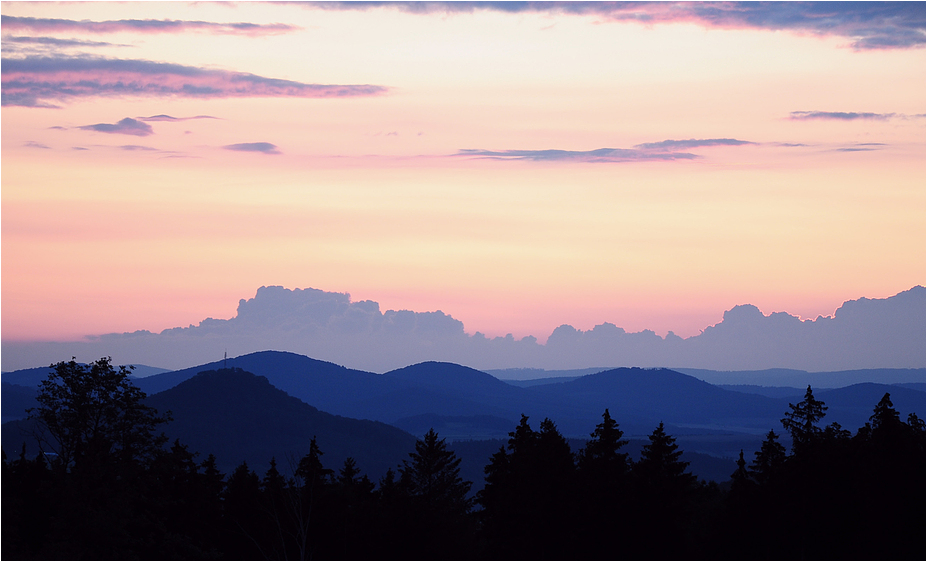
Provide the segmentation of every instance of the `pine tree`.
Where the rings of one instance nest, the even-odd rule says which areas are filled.
[[[323,488],[328,485],[333,474],[333,470],[324,468],[321,461],[321,457],[324,453],[320,449],[317,444],[316,437],[313,437],[310,442],[310,447],[309,451],[299,462],[296,471],[296,476],[302,479],[304,488],[310,491]]]
[[[418,537],[408,552],[412,558],[447,558],[449,550],[456,556],[467,557],[464,553],[473,546],[469,538],[472,533],[469,512],[472,503],[467,496],[472,483],[461,478],[459,465],[461,461],[452,451],[448,450],[444,439],[440,439],[434,430],[430,429],[422,439],[417,440],[414,452],[409,453],[410,459],[405,461],[400,469],[400,486],[407,494],[411,511],[408,524]]]
[[[685,471],[690,463],[679,460],[682,452],[675,443],[675,439],[666,433],[663,422],[661,422],[649,437],[649,443],[644,445],[640,459],[634,467],[636,472],[643,480],[646,485],[664,488],[680,489],[689,487],[695,483],[695,477]]]
[[[744,456],[743,449],[741,449],[738,460],[736,461],[737,469],[731,474],[732,488],[737,488],[745,486],[749,481],[750,476],[746,468],[746,463]]]
[[[245,461],[229,475],[223,495],[224,501],[225,535],[224,546],[227,554],[237,558],[266,558],[267,554],[263,549],[266,545],[262,542],[264,528],[260,486],[261,482],[257,474],[250,469]]]
[[[665,432],[664,425],[661,421],[642,449],[640,460],[633,467],[633,474],[637,482],[635,504],[637,511],[633,529],[636,533],[655,538],[654,529],[659,527],[661,536],[673,536],[672,541],[647,541],[643,547],[647,549],[634,557],[665,559],[690,558],[682,554],[690,547],[685,534],[692,516],[694,493],[697,479],[687,471],[688,463],[680,460],[682,454],[672,437]]]
[[[921,419],[913,412],[908,415],[907,423],[912,430],[919,432],[922,434],[925,432],[925,421]]]
[[[579,549],[576,558],[586,559],[603,557],[603,546],[602,537],[606,536],[623,543],[631,538],[628,528],[629,513],[634,511],[630,482],[628,455],[618,451],[629,443],[623,437],[623,433],[606,408],[601,423],[597,425],[585,447],[577,454],[580,504],[578,530],[584,538],[576,543]]]
[[[523,415],[519,424],[510,435],[507,447],[494,454],[489,465],[485,467],[486,485],[478,498],[484,508],[482,515],[491,551],[500,558],[568,558],[571,553],[575,554],[574,519],[576,501],[575,465],[569,445],[549,418],[543,421],[538,432],[533,431],[529,425],[527,416]]]
[[[815,400],[810,384],[807,389],[803,400],[797,404],[789,404],[790,411],[785,413],[786,417],[781,420],[784,427],[792,436],[792,451],[798,451],[813,441],[823,431],[815,424],[826,415],[827,406],[821,401]]]
[[[756,452],[754,461],[751,463],[749,472],[752,477],[761,485],[767,484],[772,476],[779,471],[786,459],[786,453],[785,449],[777,440],[778,436],[771,429],[762,444],[760,450]]]
[[[589,435],[593,438],[588,441],[585,448],[580,451],[579,458],[579,470],[588,474],[595,474],[594,478],[612,477],[624,474],[628,469],[628,455],[624,453],[619,453],[619,449],[628,444],[628,440],[622,439],[623,433],[619,428],[617,422],[610,417],[609,410],[605,409],[602,423],[597,425],[594,432]]]
[[[890,431],[898,428],[901,424],[899,413],[894,409],[893,404],[890,398],[890,393],[886,393],[875,407],[872,415],[869,419],[873,433],[875,434],[881,431]]]
[[[563,487],[571,486],[576,467],[572,451],[567,441],[558,430],[554,422],[546,417],[540,424],[538,433],[536,457],[536,465],[557,488],[553,493],[559,493]]]
[[[431,428],[424,438],[416,441],[415,452],[409,454],[411,461],[404,461],[400,473],[401,480],[407,483],[409,493],[420,502],[424,509],[430,512],[440,512],[461,515],[469,511],[470,503],[467,498],[472,482],[461,480],[459,466],[461,461],[452,451],[448,451],[444,439],[439,440],[436,432]]]

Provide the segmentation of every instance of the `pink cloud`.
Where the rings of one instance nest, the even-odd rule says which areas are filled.
[[[710,28],[783,30],[817,35],[846,37],[852,41],[851,47],[858,50],[908,48],[923,48],[925,44],[925,10],[922,2],[582,2],[463,2],[333,2],[305,3],[310,7],[344,10],[364,10],[386,6],[417,14],[472,12],[478,10],[490,10],[511,13],[550,13],[595,16],[614,21],[631,21],[646,25],[687,22]]]
[[[124,134],[136,136],[147,136],[153,134],[153,130],[151,126],[146,123],[130,118],[125,118],[114,124],[102,123],[78,127],[79,129],[114,134]]]

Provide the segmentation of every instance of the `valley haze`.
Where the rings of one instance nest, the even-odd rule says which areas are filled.
[[[462,322],[441,311],[380,310],[379,303],[369,300],[354,301],[349,294],[312,289],[289,289],[278,286],[263,286],[249,299],[240,299],[236,316],[229,319],[207,318],[198,324],[153,333],[145,330],[89,337],[73,342],[2,342],[2,369],[6,371],[42,366],[73,357],[83,362],[110,355],[117,364],[141,364],[173,369],[212,362],[227,354],[232,357],[265,350],[287,351],[370,372],[383,372],[426,361],[449,361],[481,370],[523,368],[558,370],[626,366],[725,370],[793,369],[811,371],[832,371],[885,368],[921,368],[925,366],[925,288],[919,285],[885,299],[860,298],[846,302],[831,316],[803,320],[784,311],[765,314],[749,303],[724,311],[722,321],[687,339],[669,332],[664,338],[652,331],[628,332],[609,321],[584,331],[565,324],[555,329],[542,345],[534,336],[489,338],[479,332],[468,334]]]

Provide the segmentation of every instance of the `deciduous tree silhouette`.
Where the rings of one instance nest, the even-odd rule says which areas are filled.
[[[119,366],[118,370],[111,365],[111,358],[105,357],[87,365],[78,364],[75,359],[51,365],[53,372],[41,384],[36,398],[39,406],[28,410],[29,417],[38,423],[40,444],[56,454],[53,462],[62,472],[90,464],[86,470],[100,474],[107,468],[119,467],[124,468],[133,463],[149,461],[166,440],[155,435],[156,426],[169,420],[169,415],[159,416],[155,409],[143,404],[145,393],[136,387],[129,378],[132,367]]]

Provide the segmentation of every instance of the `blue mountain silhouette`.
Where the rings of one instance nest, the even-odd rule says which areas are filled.
[[[267,468],[271,457],[275,457],[281,470],[291,472],[290,463],[295,463],[309,451],[310,440],[316,436],[326,466],[337,470],[348,456],[354,457],[359,468],[374,478],[400,463],[414,447],[415,438],[402,430],[383,423],[342,417],[324,412],[272,386],[266,378],[238,369],[222,369],[200,373],[172,388],[148,397],[147,403],[162,412],[171,411],[173,419],[163,430],[171,438],[178,438],[193,451],[215,454],[221,468],[229,472],[244,460],[260,474]]]

